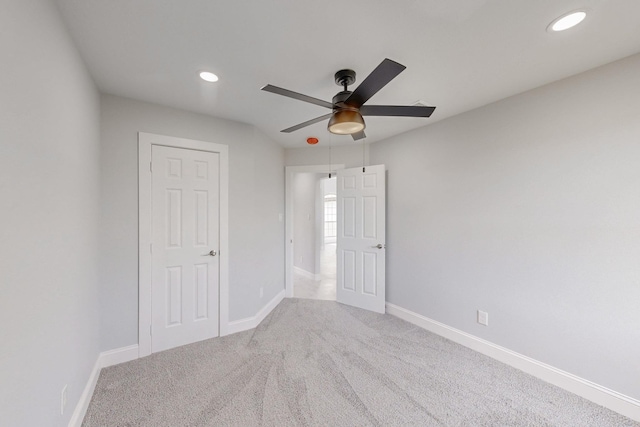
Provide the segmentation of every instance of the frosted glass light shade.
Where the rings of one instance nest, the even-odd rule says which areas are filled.
[[[329,132],[336,134],[345,135],[357,133],[365,129],[365,124],[361,115],[358,111],[350,110],[341,110],[334,113],[330,119],[328,125]]]

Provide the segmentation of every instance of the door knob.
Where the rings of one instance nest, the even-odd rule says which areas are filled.
[[[216,256],[217,254],[217,253],[215,250],[211,250],[208,254],[202,255],[205,256]]]
[[[383,249],[385,246],[381,244],[377,244],[376,246],[371,246],[371,248]]]

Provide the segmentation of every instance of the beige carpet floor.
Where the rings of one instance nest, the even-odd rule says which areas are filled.
[[[330,301],[286,299],[254,330],[205,341],[155,354],[145,358],[103,369],[82,426],[244,426],[612,426],[640,426],[629,419],[480,354],[389,315],[380,315],[352,308]]]

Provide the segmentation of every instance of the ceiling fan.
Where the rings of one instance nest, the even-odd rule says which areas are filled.
[[[338,71],[335,75],[335,83],[343,87],[343,91],[336,94],[330,102],[288,90],[268,84],[261,88],[262,90],[321,106],[332,110],[332,112],[280,131],[286,133],[290,133],[329,118],[328,127],[329,132],[342,135],[351,135],[355,141],[366,137],[364,131],[365,127],[364,116],[430,117],[436,107],[417,105],[409,106],[375,105],[364,105],[368,100],[407,67],[389,59],[384,59],[364,80],[353,92],[348,90],[348,86],[355,82],[356,71],[348,69]]]

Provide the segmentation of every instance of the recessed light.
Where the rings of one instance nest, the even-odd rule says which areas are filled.
[[[218,81],[218,76],[210,72],[206,71],[203,71],[199,73],[200,78],[208,82],[214,82]]]
[[[577,10],[565,14],[559,17],[550,23],[546,30],[550,31],[557,32],[566,30],[573,27],[577,25],[585,19],[586,15],[586,10]]]

